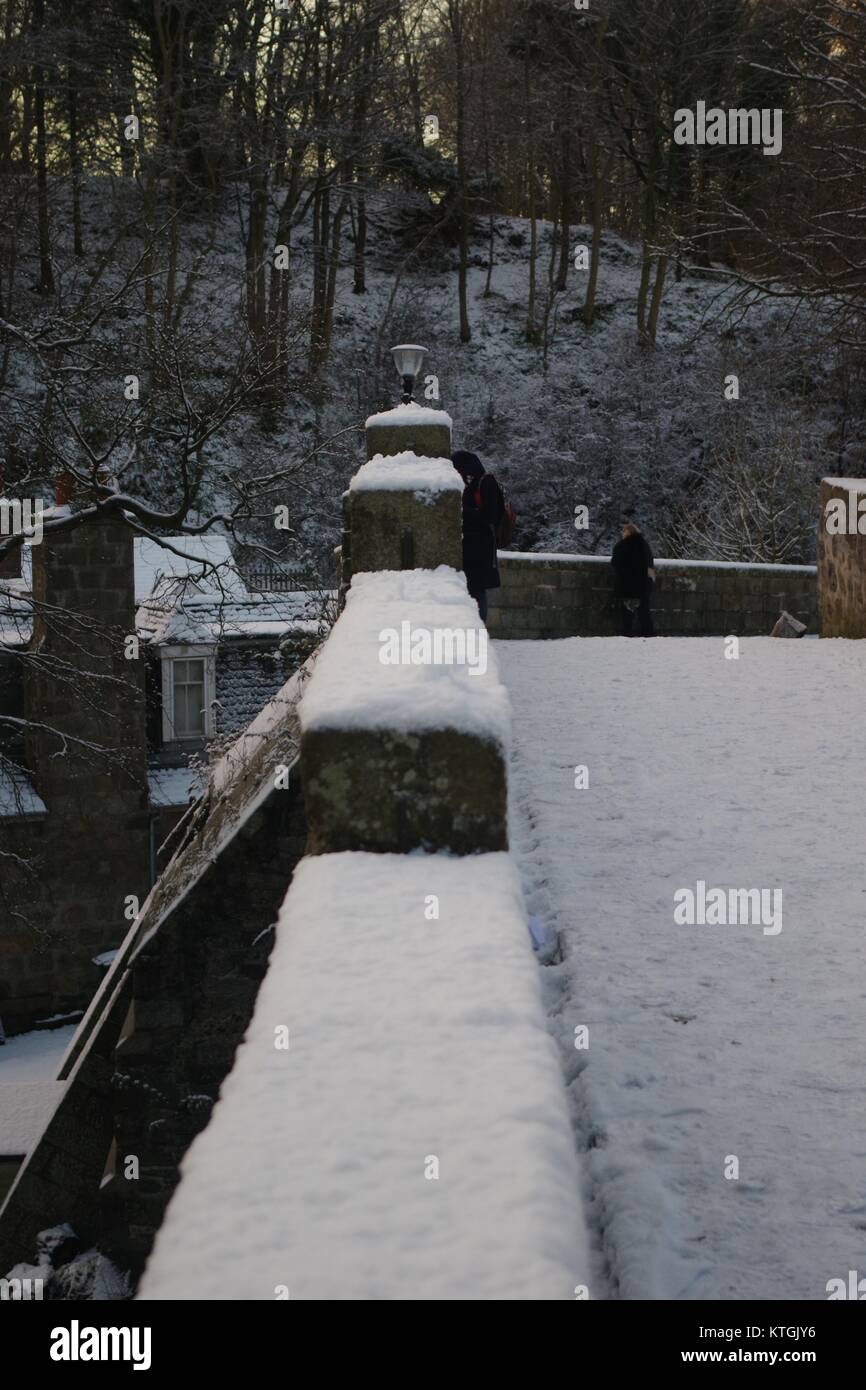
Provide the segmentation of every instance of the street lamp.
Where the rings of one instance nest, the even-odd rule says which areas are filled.
[[[403,388],[402,403],[412,403],[414,382],[421,370],[427,351],[425,347],[413,344],[402,344],[393,347],[391,351],[394,359],[397,372],[402,380]]]

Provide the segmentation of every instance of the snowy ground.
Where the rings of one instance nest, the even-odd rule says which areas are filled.
[[[564,959],[543,972],[565,1061],[589,1186],[587,1204],[608,1297],[690,1299],[824,1299],[828,1279],[866,1270],[866,872],[866,802],[862,789],[863,699],[866,651],[861,643],[741,640],[739,660],[725,660],[723,639],[597,640],[495,644],[514,707],[516,839],[530,908],[559,930]],[[783,930],[770,936],[758,925],[681,926],[674,923],[673,893],[702,879],[708,887],[782,888]],[[589,1049],[575,1050],[574,1029],[589,1025]],[[575,767],[588,766],[589,789],[575,790]],[[739,1179],[723,1176],[728,1155],[739,1158]]]
[[[56,1078],[61,1061],[75,1031],[76,1024],[50,1030],[37,1030],[10,1038],[0,1049],[0,1156],[27,1154],[36,1141],[65,1085]]]

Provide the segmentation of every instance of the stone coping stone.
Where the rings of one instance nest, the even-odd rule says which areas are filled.
[[[299,707],[302,777],[312,853],[333,853],[351,849],[390,852],[446,850],[463,854],[507,848],[507,755],[511,724],[510,705],[487,634],[461,574],[442,565],[438,569],[356,574],[343,612],[321,652]]]
[[[815,575],[818,568],[814,565],[780,564],[682,559],[656,558],[654,562],[656,568],[675,569],[707,569],[723,571],[736,571],[778,573],[796,573],[806,575]],[[605,565],[610,567],[610,556],[579,553],[560,553],[500,551],[498,558],[508,566],[516,564],[548,565],[552,567]]]
[[[407,491],[418,494],[432,494],[444,492],[456,492],[462,494],[464,484],[449,459],[420,457],[409,449],[398,454],[389,456],[378,454],[362,466],[350,481],[348,491],[352,493],[367,491]]]
[[[411,402],[400,404],[386,411],[375,413],[366,419],[364,427],[396,427],[410,428],[430,425],[444,427],[450,431],[453,424],[452,417],[445,411]]]
[[[272,1300],[574,1300],[579,1285],[592,1297],[591,1255],[581,1210],[579,1170],[558,1054],[548,1031],[518,872],[510,856],[382,855],[331,854],[300,862],[280,913],[268,969],[248,1031],[207,1128],[194,1140],[143,1279],[140,1300]],[[275,1045],[275,1029],[283,1026],[288,1047]],[[437,916],[424,912],[435,894]]]
[[[510,704],[475,603],[468,594],[463,574],[446,566],[435,568],[355,574],[344,610],[320,652],[298,708],[301,734],[331,730],[417,734],[445,730],[462,732],[504,747],[509,743],[511,719]],[[381,656],[394,642],[384,634],[396,634],[401,656],[409,655],[409,643],[421,630],[441,639],[444,661],[386,663]],[[462,634],[468,660],[459,661],[459,641],[450,643],[455,660],[448,660],[448,633]]]

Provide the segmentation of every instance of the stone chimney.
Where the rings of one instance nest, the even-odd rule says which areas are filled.
[[[57,532],[46,531],[40,544],[32,545],[34,632],[24,660],[25,758],[35,788],[48,814],[32,831],[27,850],[36,870],[29,900],[20,906],[28,925],[16,929],[17,956],[4,971],[7,997],[0,999],[0,1014],[15,1025],[15,1014],[34,1018],[84,1008],[104,973],[93,959],[119,944],[129,926],[127,898],[143,901],[149,888],[149,832],[143,657],[126,658],[127,638],[135,636],[134,534],[121,518],[106,516]]]

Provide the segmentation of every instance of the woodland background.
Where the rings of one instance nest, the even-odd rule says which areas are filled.
[[[804,562],[814,556],[815,482],[822,473],[862,473],[866,314],[866,4],[861,0],[591,0],[587,11],[561,0],[5,0],[0,78],[0,452],[6,496],[51,496],[61,475],[87,517],[114,508],[147,534],[214,529],[232,535],[240,557],[262,554],[300,585],[332,582],[340,494],[360,459],[364,416],[397,398],[390,344],[423,341],[459,446],[474,448],[502,480],[518,508],[520,549],[604,550],[625,514],[643,520],[659,554]],[[702,100],[717,106],[782,109],[784,149],[676,147],[673,112]],[[274,533],[273,506],[288,503],[292,531]],[[574,531],[575,504],[589,505],[590,529]],[[724,399],[724,378],[739,375],[740,401]],[[589,269],[574,268],[576,247],[589,251]]]

